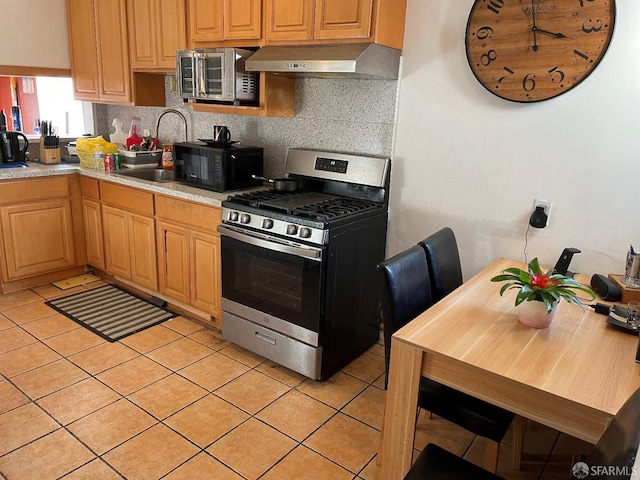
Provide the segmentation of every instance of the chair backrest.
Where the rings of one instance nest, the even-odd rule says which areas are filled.
[[[385,349],[385,363],[387,375],[384,380],[386,388],[389,367],[391,336],[398,330],[428,308],[433,304],[428,266],[424,249],[416,245],[379,264],[377,269],[381,272],[380,279],[380,303],[382,314]]]
[[[640,443],[640,388],[625,402],[606,429],[593,451],[588,456],[586,462],[589,467],[606,467],[599,476],[588,478],[611,479],[627,479],[631,478],[632,469]]]
[[[419,243],[425,250],[428,263],[434,303],[439,301],[461,285],[463,281],[461,266],[458,248],[455,236],[453,232],[449,227],[445,227]]]

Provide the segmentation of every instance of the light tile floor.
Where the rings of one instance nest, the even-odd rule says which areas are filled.
[[[12,480],[85,479],[165,479],[169,480],[228,479],[350,479],[377,480],[376,456],[384,406],[384,351],[378,344],[324,383],[312,381],[225,341],[219,334],[181,316],[111,344],[46,306],[43,301],[97,285],[62,291],[51,285],[0,296],[0,478]],[[591,446],[529,421],[521,471],[511,469],[511,442],[509,433],[500,448],[499,474],[509,479],[567,479],[576,453],[587,453]],[[431,441],[480,464],[484,449],[483,440],[441,419],[420,415],[415,443],[416,453]]]

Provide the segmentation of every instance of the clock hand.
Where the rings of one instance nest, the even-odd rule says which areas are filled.
[[[565,35],[561,33],[556,33],[545,30],[538,28],[536,28],[537,31],[543,33],[559,38],[572,39],[572,38]]]
[[[531,1],[532,7],[532,18],[533,24],[532,28],[534,41],[534,45],[532,47],[533,51],[537,51],[538,50],[537,39],[537,30],[535,14],[535,9],[534,0]]]

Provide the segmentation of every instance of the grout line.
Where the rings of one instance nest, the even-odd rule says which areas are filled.
[[[368,427],[378,431],[378,429],[350,415],[346,414],[343,410],[348,406],[360,395],[371,386],[379,389],[374,383],[379,380],[380,376],[371,381],[364,380],[350,373],[340,371],[348,376],[364,383],[364,387],[356,393],[352,398],[339,408],[336,408],[312,396],[305,392],[301,391],[297,388],[309,379],[304,379],[295,385],[290,385],[277,378],[271,376],[257,369],[265,363],[266,359],[264,359],[256,365],[248,365],[237,358],[222,351],[231,345],[229,344],[223,345],[217,349],[213,348],[209,345],[192,340],[210,349],[211,353],[195,361],[181,367],[178,371],[168,367],[147,356],[147,354],[175,342],[180,339],[173,340],[163,345],[143,353],[128,345],[123,344],[138,354],[137,356],[120,363],[100,372],[94,374],[86,370],[79,365],[75,364],[69,357],[81,352],[87,351],[103,343],[96,345],[74,352],[68,356],[60,353],[46,344],[40,339],[34,337],[35,341],[44,345],[60,356],[58,359],[39,366],[38,368],[55,362],[64,359],[88,374],[88,377],[72,384],[56,390],[56,392],[85,380],[88,378],[92,378],[116,393],[118,395],[118,399],[103,406],[99,409],[77,419],[65,426],[60,423],[47,412],[32,398],[25,394],[25,396],[30,402],[34,403],[58,424],[91,452],[101,461],[106,463],[102,456],[139,435],[160,424],[166,427],[198,448],[198,452],[194,455],[171,470],[174,471],[189,461],[197,455],[203,452],[229,468],[235,472],[230,466],[224,464],[224,462],[208,453],[206,449],[252,418],[272,428],[281,434],[293,440],[296,444],[291,450],[269,468],[262,476],[272,469],[277,465],[296,449],[300,447],[308,449],[348,472],[353,473],[348,469],[302,443],[305,441],[340,413]],[[236,380],[252,370],[254,370],[268,378],[286,386],[287,390],[264,406],[259,410],[253,414],[247,412],[248,418],[204,448],[197,445],[182,434],[165,423],[167,419],[204,398],[209,395],[214,395],[218,398],[243,411],[244,410],[225,399],[215,394],[215,391]],[[124,399],[151,416],[156,422],[151,426],[122,442],[101,455],[97,455],[92,449],[69,431],[67,427],[72,424]],[[290,436],[256,417],[262,411],[280,399],[291,391],[295,391],[331,408],[333,412],[331,416],[324,421],[311,432],[302,440],[298,441]],[[186,380],[204,390],[206,394],[168,416],[167,418],[160,420],[140,406],[133,402],[129,397],[135,393],[157,382],[162,379],[165,379],[172,374],[176,374],[181,378]],[[97,376],[114,368],[123,365],[141,356],[164,368],[168,369],[170,373],[161,378],[139,389],[124,395],[116,391],[111,387],[100,380]],[[200,361],[213,355],[213,353],[218,353],[244,365],[249,368],[249,370],[219,386],[214,390],[210,390],[183,376],[178,372]],[[375,457],[377,453],[377,449],[375,454],[368,460],[364,464],[362,468],[355,474],[354,479],[363,472]],[[165,327],[179,334],[181,338],[186,338],[202,329],[186,334],[165,326]],[[23,395],[25,393],[10,381]],[[107,463],[109,467],[121,476],[112,466]],[[78,469],[94,460],[93,459],[74,470]],[[51,392],[41,398],[50,395],[55,392]],[[67,472],[65,476],[70,474],[72,472]]]

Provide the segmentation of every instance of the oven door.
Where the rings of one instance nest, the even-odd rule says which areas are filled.
[[[256,232],[250,232],[234,226],[220,225],[217,229],[221,235],[223,308],[250,320],[311,344],[318,345],[322,302],[324,291],[323,281],[325,248],[319,247],[303,246]]]

